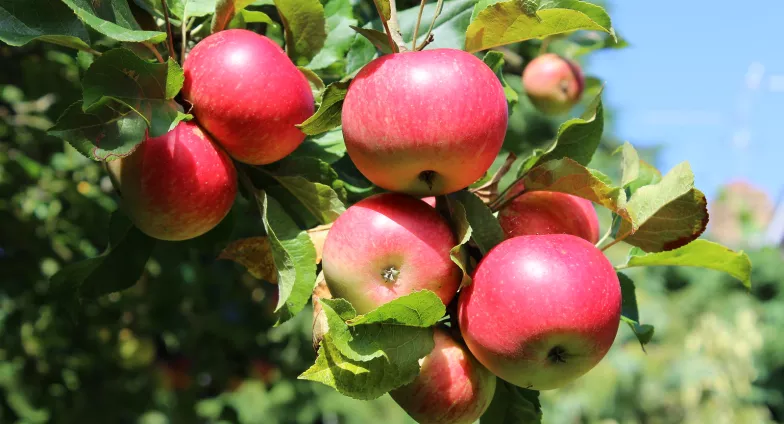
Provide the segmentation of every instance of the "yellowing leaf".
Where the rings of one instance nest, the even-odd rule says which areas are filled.
[[[266,236],[260,236],[236,240],[232,242],[219,254],[218,259],[224,259],[231,260],[245,267],[251,275],[258,279],[266,280],[272,283],[277,283],[278,275],[274,262],[269,241]]]

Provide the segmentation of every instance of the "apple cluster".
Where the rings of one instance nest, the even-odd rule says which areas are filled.
[[[394,299],[421,290],[432,290],[446,306],[455,300],[458,328],[434,328],[434,350],[420,362],[420,372],[414,381],[389,393],[419,423],[472,423],[485,412],[493,398],[497,377],[520,387],[538,390],[559,388],[593,368],[607,353],[618,330],[621,308],[621,288],[613,266],[594,244],[598,242],[599,224],[592,202],[564,193],[527,191],[516,185],[517,197],[499,212],[499,222],[507,239],[491,250],[475,267],[472,284],[462,287],[463,273],[449,255],[458,241],[448,222],[437,209],[435,197],[463,189],[485,174],[502,146],[508,117],[504,90],[495,74],[477,58],[460,50],[437,49],[385,56],[368,64],[350,85],[343,107],[342,122],[347,151],[361,172],[375,184],[391,191],[358,201],[336,220],[325,241],[322,263],[325,280],[332,295],[349,301],[359,313],[366,313]],[[582,74],[571,72],[575,65],[548,54],[532,62],[524,77],[528,95],[548,113],[560,113],[573,105],[582,90]]]
[[[435,349],[421,361],[421,371],[415,381],[391,392],[392,397],[413,417],[423,423],[472,423],[483,414],[492,400],[498,377],[521,388],[556,389],[583,374],[599,362],[611,346],[619,324],[621,301],[620,286],[612,265],[596,247],[599,224],[591,202],[567,194],[518,190],[521,194],[500,211],[498,219],[507,239],[485,255],[474,269],[472,283],[465,286],[463,272],[452,260],[451,253],[458,241],[450,224],[435,207],[435,197],[463,190],[486,173],[502,148],[509,116],[503,86],[493,71],[475,56],[457,49],[434,49],[381,56],[364,67],[351,82],[342,107],[342,129],[348,155],[365,178],[389,192],[369,197],[348,208],[334,223],[324,243],[322,266],[331,295],[349,301],[358,313],[366,313],[392,300],[419,290],[432,290],[446,306],[455,301],[458,329],[434,328]],[[314,113],[314,100],[308,81],[275,42],[246,30],[228,30],[215,33],[197,44],[185,61],[183,96],[196,120],[180,123],[166,135],[146,139],[131,155],[109,165],[131,219],[145,234],[168,241],[193,238],[215,227],[229,212],[237,192],[237,174],[232,159],[255,166],[276,162],[296,150],[305,136],[296,126]],[[524,89],[533,103],[545,113],[560,113],[571,108],[580,97],[584,79],[575,64],[553,55],[544,55],[531,62],[523,74]]]

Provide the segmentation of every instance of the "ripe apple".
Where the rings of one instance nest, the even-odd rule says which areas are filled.
[[[193,122],[181,122],[170,132],[161,136],[147,139],[129,156],[109,163],[109,168],[117,183],[122,196],[123,207],[131,220],[140,230],[154,238],[173,241],[193,238],[205,233],[216,226],[227,214],[231,208],[237,192],[236,170],[228,155],[222,150]]]
[[[485,256],[476,269],[472,284],[461,292],[458,307],[459,326],[470,350],[481,363],[497,376],[520,387],[541,390],[558,388],[581,376],[596,365],[611,347],[618,329],[621,309],[620,284],[613,267],[600,250],[584,239],[570,235],[554,234],[515,237],[500,243]]]
[[[525,193],[516,198],[499,212],[499,222],[508,238],[524,235],[557,234],[570,234],[584,239],[594,244],[599,241],[599,224],[596,212],[591,201],[565,193],[540,191],[534,191]]]
[[[420,361],[420,372],[413,382],[390,392],[391,397],[413,418],[419,423],[436,424],[472,424],[486,411],[494,396],[496,385],[496,377],[477,361],[465,346],[452,338],[445,330],[435,327],[434,332],[435,347],[432,352]]]
[[[334,223],[326,238],[322,260],[323,270],[327,285],[333,297],[347,299],[361,315],[396,298],[424,289],[430,290],[439,296],[445,305],[454,297],[462,278],[461,270],[450,260],[450,249],[456,245],[457,241],[448,224],[436,210],[419,199],[398,193],[384,193],[367,198],[348,208]]]
[[[555,115],[567,112],[579,101],[584,88],[585,82],[581,68],[577,63],[554,54],[550,53],[536,57],[525,67],[522,77],[523,87],[529,99],[542,112]]]
[[[199,122],[227,151],[230,155],[239,161],[251,164],[267,164],[281,159],[295,150],[306,136],[294,125],[301,123],[314,113],[314,101],[311,89],[306,79],[276,43],[266,37],[247,30],[234,29],[219,32],[207,37],[193,48],[184,63],[185,81],[182,92],[185,99],[193,105],[192,112]]]
[[[386,55],[372,61],[360,71],[349,87],[342,109],[342,127],[348,154],[361,173],[376,185],[389,190],[420,196],[440,195],[463,189],[484,175],[496,157],[502,145],[508,121],[507,105],[502,86],[493,71],[473,55],[457,49],[434,49],[423,51]]]

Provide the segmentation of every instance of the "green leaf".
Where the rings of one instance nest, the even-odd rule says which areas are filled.
[[[658,183],[641,187],[630,197],[626,208],[630,219],[621,223],[618,234],[629,235],[623,240],[648,252],[655,252],[676,249],[689,243],[701,235],[707,227],[708,220],[707,201],[703,193],[693,187],[694,176],[688,164],[684,162],[674,168]]]
[[[625,209],[626,201],[625,193],[621,188],[613,186],[607,177],[597,171],[588,168],[569,158],[549,161],[535,167],[528,172],[522,180],[526,191],[551,191],[562,192],[584,198],[601,205],[629,221],[629,216]]]
[[[696,267],[715,270],[724,272],[739,280],[747,288],[751,289],[751,262],[747,254],[742,251],[736,252],[716,243],[702,239],[698,239],[680,248],[666,252],[654,253],[645,253],[639,248],[633,249],[627,263],[619,269],[643,266],[683,266]]]
[[[644,325],[640,324],[639,314],[635,290],[635,284],[629,277],[622,273],[617,273],[620,282],[622,295],[622,320],[627,323],[637,338],[643,350],[645,345],[650,342],[654,334],[654,327],[650,325]]]
[[[309,299],[316,282],[316,250],[306,231],[300,230],[278,202],[262,191],[256,195],[262,215],[263,224],[271,246],[274,261],[278,274],[279,299],[276,309],[279,314],[278,323],[285,322],[301,311]]]
[[[326,38],[326,21],[324,8],[318,0],[275,0],[274,4],[277,8],[285,29],[286,49],[288,54],[297,65],[306,65],[319,51],[324,45]]]
[[[511,113],[513,107],[518,103],[519,99],[518,93],[514,89],[509,86],[504,77],[503,72],[504,60],[503,53],[496,51],[488,51],[483,58],[484,63],[496,74],[502,84],[508,105],[508,109]]]
[[[358,34],[354,38],[354,39],[347,54],[346,60],[345,75],[352,77],[362,68],[376,57],[376,49],[373,44],[366,38]],[[370,24],[365,26],[366,28],[370,26]]]
[[[217,0],[168,0],[168,4],[173,15],[179,18],[191,17],[203,17],[214,13],[216,9]]]
[[[389,40],[387,34],[381,31],[376,30],[371,28],[362,28],[355,26],[351,26],[352,29],[369,41],[380,51],[384,54],[391,54],[393,53],[389,44]]]
[[[153,103],[171,100],[180,92],[184,82],[184,74],[182,69],[171,57],[166,64],[148,62],[140,58],[129,50],[120,48],[111,50],[96,58],[84,75],[82,84],[83,88],[83,108],[88,108],[106,97],[114,98],[143,113],[156,107]]]
[[[466,211],[462,203],[447,199],[447,204],[449,209],[452,228],[458,240],[458,244],[450,250],[450,258],[463,272],[461,287],[472,284],[467,255],[463,248],[469,241],[472,235],[472,229],[468,221]]]
[[[134,285],[141,277],[156,241],[138,230],[121,211],[116,211],[111,215],[109,231],[109,246],[103,254],[65,267],[51,278],[50,293],[55,296],[65,295],[76,290],[84,297],[96,297],[113,292],[124,290]]]
[[[320,106],[313,116],[297,126],[301,131],[308,135],[316,135],[331,130],[340,126],[343,102],[347,93],[350,82],[336,82],[331,84],[325,89]]]
[[[539,399],[539,392],[518,387],[499,379],[497,379],[496,390],[492,401],[488,408],[480,419],[480,424],[540,424],[542,419],[542,414],[541,405]]]
[[[296,176],[287,177],[283,176],[279,176],[275,178],[280,184],[292,193],[323,225],[334,221],[345,211],[345,207],[335,191],[329,186],[319,183],[313,183],[302,177]]]
[[[412,381],[419,371],[419,360],[431,352],[434,346],[432,327],[445,315],[445,307],[438,296],[429,291],[420,291],[399,298],[385,304],[364,315],[357,316],[353,307],[343,299],[320,299],[326,317],[329,329],[322,340],[316,363],[299,378],[320,382],[336,389],[342,394],[359,399],[372,399]]]
[[[581,118],[573,118],[560,125],[555,144],[541,159],[542,162],[550,160],[561,159],[567,157],[584,166],[588,165],[600,143],[602,137],[604,126],[603,108],[601,100],[600,92],[586,109]]]
[[[341,128],[339,128],[320,134],[315,137],[308,137],[292,155],[294,157],[310,157],[317,158],[331,165],[346,155],[346,149]]]
[[[62,0],[85,24],[104,35],[116,41],[137,43],[142,42],[158,43],[166,40],[166,32],[141,30],[134,18],[126,0],[104,0],[100,2],[93,2],[89,0]]]
[[[577,0],[511,0],[490,5],[478,13],[467,29],[465,47],[466,51],[473,52],[536,38],[543,38],[554,35],[579,30],[598,30],[614,35],[609,16],[600,6]]]
[[[426,328],[435,325],[444,315],[446,311],[444,306],[439,297],[429,290],[422,290],[398,298],[382,305],[366,314],[353,318],[349,321],[349,325],[372,324],[382,324]]]
[[[640,160],[637,152],[631,144],[626,141],[622,146],[617,149],[615,153],[622,152],[622,186],[627,187],[637,180],[640,175]]]
[[[640,160],[638,176],[627,188],[631,194],[635,193],[640,188],[644,186],[660,182],[662,178],[661,172],[652,165],[642,160]]]
[[[147,122],[144,117],[125,105],[110,99],[95,104],[84,112],[81,101],[71,105],[60,117],[57,122],[47,133],[65,140],[84,156],[97,161],[109,161],[130,155],[144,139],[148,126]]]
[[[343,395],[362,400],[369,400],[377,398],[396,388],[409,383],[415,379],[419,371],[419,365],[417,360],[406,361],[401,363],[390,361],[385,358],[377,358],[370,361],[353,361],[342,355],[335,345],[330,343],[326,337],[321,343],[315,364],[297,378],[318,382],[334,388]],[[405,349],[421,349],[421,347],[413,346],[405,346]]]
[[[253,2],[253,0],[216,0],[214,13],[211,24],[211,32],[214,33],[225,29],[234,17],[236,15]]]
[[[0,41],[13,46],[20,46],[36,39],[82,50],[90,50],[90,41],[87,31],[82,23],[62,2],[55,0],[3,0],[0,4]]]
[[[353,12],[350,0],[330,0],[325,4],[324,9],[328,31],[323,47],[312,59],[306,67],[316,70],[323,69],[331,66],[337,62],[344,60],[348,51],[351,46],[355,36],[355,32],[351,29],[357,24],[357,20],[353,16]]]
[[[384,21],[389,21],[391,18],[391,9],[390,0],[373,0],[373,1],[377,8],[381,16]]]
[[[463,190],[447,196],[449,202],[457,202],[462,206],[466,214],[467,220],[471,228],[471,237],[477,245],[483,255],[495,246],[504,240],[504,234],[497,220],[488,206],[483,203],[476,195],[467,191]],[[449,209],[455,210],[454,204]]]
[[[301,177],[313,182],[326,186],[333,190],[337,195],[339,200],[345,203],[347,200],[347,193],[344,182],[340,180],[336,171],[327,163],[319,159],[311,157],[287,157],[282,160],[267,166],[275,175],[289,177]]]

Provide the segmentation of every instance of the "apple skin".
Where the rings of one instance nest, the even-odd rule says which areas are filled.
[[[618,329],[621,309],[620,283],[613,267],[600,250],[584,239],[570,235],[555,234],[515,237],[500,243],[485,256],[476,269],[472,284],[461,292],[458,304],[459,323],[465,342],[478,361],[500,378],[521,387],[537,390],[553,389],[564,386],[593,368],[606,354],[612,345]]]
[[[434,331],[435,346],[432,352],[422,360],[419,374],[414,381],[390,392],[390,396],[413,418],[420,424],[472,424],[487,410],[494,396],[496,385],[496,377],[477,361],[466,347],[454,339],[443,329],[436,327]]]
[[[473,55],[457,49],[435,49],[386,55],[372,61],[360,71],[350,85],[342,108],[342,127],[348,154],[361,173],[375,184],[390,191],[401,192],[421,197],[451,193],[464,188],[483,176],[498,154],[502,145],[508,121],[507,105],[502,86],[493,71]]]
[[[525,193],[516,198],[499,212],[499,222],[508,238],[524,235],[559,234],[570,234],[584,239],[594,244],[599,241],[599,223],[597,214],[591,201],[565,193],[540,191],[534,191]]]
[[[387,302],[419,290],[432,290],[446,306],[455,296],[462,278],[461,270],[450,260],[450,250],[458,243],[449,226],[437,211],[419,199],[399,193],[383,193],[365,199],[348,208],[334,223],[326,238],[323,251],[322,264],[326,283],[333,297],[347,299],[360,314],[366,313]]]
[[[202,127],[207,131],[238,161],[255,165],[272,163],[283,158],[295,150],[303,141],[305,134],[295,127],[314,113],[314,101],[310,85],[306,79],[276,43],[264,36],[243,29],[224,30],[207,37],[192,49],[184,63],[185,82],[182,91],[184,98],[194,106],[190,112],[194,114]]]
[[[585,84],[585,80],[580,66],[576,63],[552,53],[548,53],[537,57],[530,62],[523,71],[522,79],[523,87],[528,97],[537,109],[547,114],[556,115],[566,113],[580,100]]]
[[[147,139],[129,156],[108,163],[109,169],[116,181],[122,196],[123,207],[131,220],[139,229],[151,237],[163,240],[175,241],[193,238],[203,234],[215,227],[227,215],[233,204],[237,191],[236,171],[230,157],[222,150],[194,122],[180,122],[172,131],[161,136]]]

